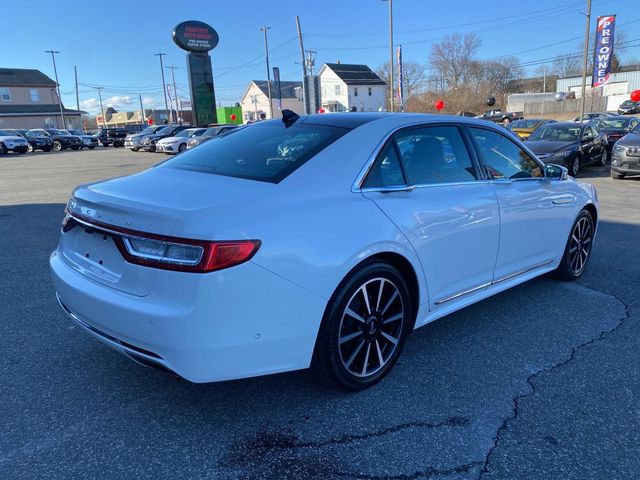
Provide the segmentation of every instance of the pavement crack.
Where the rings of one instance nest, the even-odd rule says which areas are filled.
[[[408,474],[390,475],[382,476],[359,473],[354,473],[336,470],[332,471],[335,475],[354,478],[361,480],[415,480],[432,478],[438,476],[445,476],[464,473],[483,464],[483,462],[473,462],[445,469],[438,469],[430,466],[425,469]]]
[[[520,403],[526,398],[536,393],[536,388],[533,381],[539,375],[549,372],[567,365],[575,359],[578,351],[601,340],[621,327],[627,320],[631,318],[631,306],[615,295],[578,282],[575,283],[586,289],[611,297],[625,307],[625,315],[617,320],[617,323],[611,328],[603,330],[595,337],[572,348],[569,357],[564,360],[543,368],[529,375],[526,380],[529,388],[527,392],[520,394],[512,398],[513,406],[512,413],[504,419],[495,436],[493,444],[488,451],[483,462],[481,462],[483,466],[478,475],[479,480],[488,472],[492,454],[499,444],[502,436],[506,430],[510,421],[518,418]]]

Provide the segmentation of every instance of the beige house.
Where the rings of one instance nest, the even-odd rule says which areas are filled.
[[[265,119],[271,118],[270,114],[267,81],[259,80],[252,80],[240,102],[243,114],[243,123],[255,121],[261,119],[263,115]],[[291,81],[280,81],[282,109],[288,109],[300,114],[304,114],[304,104],[302,100],[302,87],[301,82]],[[276,87],[276,83],[272,80],[271,87],[273,109],[274,117],[280,115],[280,104]]]
[[[60,105],[57,94],[55,81],[38,70],[26,69],[0,68],[0,128],[67,128],[82,129],[82,122],[81,115],[87,112],[63,108],[66,125],[63,125],[60,110]]]

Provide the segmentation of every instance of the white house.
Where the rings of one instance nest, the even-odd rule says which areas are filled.
[[[367,66],[363,65],[335,63],[325,63],[318,72],[322,108],[330,112],[353,111],[377,111],[386,107],[386,82]]]
[[[241,104],[243,115],[244,123],[259,120],[263,114],[266,119],[271,118],[270,114],[268,92],[268,82],[261,80],[252,80],[241,100]],[[280,85],[282,108],[291,110],[298,114],[304,114],[304,104],[302,100],[302,87],[301,82],[291,81],[280,81]],[[279,114],[280,108],[276,86],[276,82],[272,81],[271,86],[273,113],[276,118]]]

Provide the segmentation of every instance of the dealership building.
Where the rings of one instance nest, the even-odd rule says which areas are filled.
[[[57,95],[56,82],[38,70],[30,69],[0,68],[0,128],[67,128],[82,129],[82,116],[85,112],[66,108],[62,106],[66,125],[63,125],[60,109],[61,105]]]

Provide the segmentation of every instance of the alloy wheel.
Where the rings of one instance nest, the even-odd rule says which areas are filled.
[[[578,156],[576,156],[573,161],[571,165],[571,175],[574,177],[576,177],[579,171],[580,165],[580,160]]]
[[[54,151],[58,152],[59,151],[63,148],[62,147],[61,143],[57,140],[55,140],[52,146]]]
[[[593,235],[593,227],[589,217],[586,216],[579,219],[574,227],[571,238],[569,250],[569,265],[574,275],[580,275],[586,266],[590,254]]]
[[[27,152],[31,153],[34,150],[32,145],[29,142],[27,145]]]
[[[402,334],[405,317],[405,310],[399,289],[393,282],[386,278],[377,277],[369,280],[358,288],[348,302],[344,310],[339,327],[338,348],[342,365],[349,373],[357,377],[366,378],[376,374],[389,362],[397,348]]]

